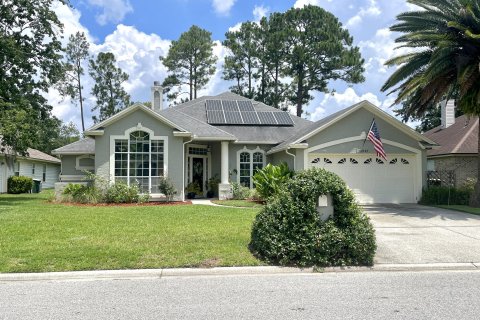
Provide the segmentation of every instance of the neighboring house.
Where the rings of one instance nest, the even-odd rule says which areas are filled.
[[[43,189],[52,188],[54,187],[55,183],[59,181],[59,177],[61,161],[57,158],[51,156],[38,150],[29,148],[27,150],[28,156],[18,156],[13,157],[11,153],[0,153],[0,193],[7,193],[7,179],[11,176],[25,176],[40,180]]]
[[[433,149],[427,151],[427,168],[431,182],[444,185],[453,185],[457,187],[463,186],[468,179],[477,179],[478,135],[479,126],[478,117],[469,118],[465,114],[455,119],[454,114],[454,102],[450,101],[447,103],[443,102],[440,107],[442,108],[442,124],[439,126],[424,133],[425,136],[439,144],[439,148]]]
[[[230,182],[237,182],[248,187],[253,187],[252,176],[257,168],[261,168],[268,163],[278,164],[285,161],[291,169],[301,170],[313,167],[321,167],[339,174],[353,190],[361,203],[413,203],[418,201],[425,181],[426,150],[436,144],[368,102],[361,102],[316,122],[312,122],[229,92],[213,96],[203,97],[166,109],[162,109],[161,87],[154,85],[152,109],[137,103],[108,119],[89,128],[84,134],[89,137],[53,151],[62,158],[62,168],[60,190],[68,181],[82,181],[82,168],[91,170],[110,181],[122,181],[139,184],[142,191],[151,194],[152,198],[161,198],[157,183],[161,177],[166,176],[171,179],[178,191],[177,200],[183,200],[185,187],[192,182],[197,182],[205,194],[205,181],[216,175],[220,176],[219,198],[228,198],[232,192]],[[372,143],[364,141],[374,116],[388,156],[388,161],[376,157]]]

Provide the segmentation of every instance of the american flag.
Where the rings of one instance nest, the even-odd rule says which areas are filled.
[[[383,157],[386,161],[386,154],[384,150],[383,146],[378,129],[374,120],[373,120],[367,137],[373,144],[378,157]]]

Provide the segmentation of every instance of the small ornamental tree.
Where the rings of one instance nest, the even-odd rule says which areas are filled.
[[[299,173],[285,183],[281,189],[272,197],[256,218],[252,227],[252,233],[250,245],[252,252],[267,262],[283,265],[310,266],[354,265],[372,265],[376,247],[374,229],[368,218],[357,204],[354,195],[348,188],[343,180],[335,174],[321,169],[311,169]],[[334,216],[323,222],[317,210],[319,196],[330,194],[333,200]]]

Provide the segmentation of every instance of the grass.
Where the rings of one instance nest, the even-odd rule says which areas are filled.
[[[250,237],[251,225],[258,210],[186,205],[172,206],[93,207],[58,204],[45,202],[52,196],[51,190],[40,194],[14,195],[0,195],[0,272],[33,272],[114,269],[183,267],[240,266],[262,265],[260,261],[253,257],[248,248]]]
[[[437,207],[459,211],[468,213],[476,215],[480,215],[480,208],[471,207],[466,205],[436,205],[436,207]]]
[[[212,200],[213,203],[221,205],[234,207],[249,208],[259,208],[263,207],[263,205],[259,203],[254,201],[244,200]]]

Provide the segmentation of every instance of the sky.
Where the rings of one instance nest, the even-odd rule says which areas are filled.
[[[159,56],[165,56],[168,52],[171,41],[177,39],[194,24],[211,32],[215,44],[214,53],[217,57],[217,70],[205,88],[200,91],[198,95],[214,95],[228,90],[232,83],[221,79],[223,61],[228,52],[221,44],[226,31],[236,28],[243,21],[257,21],[273,12],[283,12],[293,7],[298,8],[308,4],[317,5],[337,16],[344,26],[354,38],[354,45],[358,46],[365,61],[365,83],[350,85],[340,82],[331,83],[329,88],[335,90],[334,94],[313,93],[314,99],[304,108],[308,113],[307,118],[315,121],[360,101],[367,100],[391,114],[396,107],[390,108],[395,98],[380,91],[381,86],[395,69],[385,67],[383,62],[403,52],[396,48],[395,39],[399,35],[389,31],[389,27],[394,24],[399,13],[414,9],[406,0],[227,0],[71,0],[71,7],[56,3],[53,9],[64,26],[64,37],[62,41],[66,44],[70,35],[80,31],[85,33],[90,44],[90,55],[94,56],[101,52],[111,52],[117,57],[117,63],[130,77],[124,85],[125,90],[131,95],[133,101],[145,102],[150,100],[150,89],[154,80],[163,81],[168,71],[160,62]],[[46,96],[53,107],[53,114],[66,122],[72,121],[81,129],[80,110],[71,100],[62,98],[55,89],[51,89]],[[84,107],[86,112],[85,119],[87,128],[93,124],[90,110],[96,100],[89,94],[93,84],[86,71],[83,81],[86,100]]]

